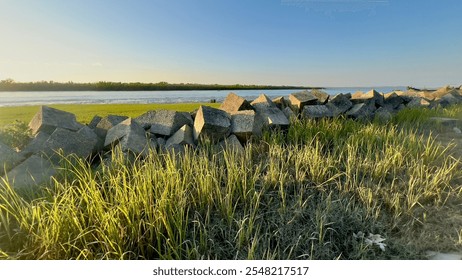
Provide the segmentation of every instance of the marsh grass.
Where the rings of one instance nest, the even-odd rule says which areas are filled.
[[[266,132],[261,140],[249,142],[243,153],[230,150],[218,151],[209,144],[200,149],[186,148],[183,154],[161,153],[153,149],[146,158],[129,158],[117,150],[97,168],[78,158],[62,158],[61,171],[52,184],[28,196],[18,195],[5,181],[0,189],[0,258],[11,259],[404,259],[423,258],[425,250],[434,248],[441,235],[428,221],[440,215],[444,209],[461,203],[461,187],[455,183],[461,178],[460,161],[449,154],[454,146],[442,146],[432,137],[421,136],[415,127],[406,123],[403,115],[398,115],[391,124],[361,123],[346,119],[295,121],[287,132],[279,131]],[[361,232],[383,235],[387,246],[385,251],[354,238],[352,234]],[[446,249],[461,250],[461,224],[443,227],[452,242],[444,245]],[[413,118],[412,122],[424,123],[425,118]]]

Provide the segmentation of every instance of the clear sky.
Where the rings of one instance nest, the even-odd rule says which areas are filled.
[[[381,1],[357,0],[31,0],[0,0],[0,80],[9,78],[22,82],[43,80],[85,82],[106,81],[173,82],[331,86],[436,86],[462,84],[462,0],[385,0]]]

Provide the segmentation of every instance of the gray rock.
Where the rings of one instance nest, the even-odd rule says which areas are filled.
[[[389,107],[387,108],[395,109],[405,102],[403,98],[394,92],[387,94],[384,95],[384,107]]]
[[[155,123],[156,120],[155,119],[156,111],[151,110],[133,119],[135,121],[139,124],[146,130],[150,129],[153,123]]]
[[[422,107],[427,108],[431,106],[431,103],[427,100],[423,98],[419,97],[412,97],[412,100],[406,104],[406,107],[409,108],[418,108]]]
[[[244,142],[248,141],[253,134],[260,135],[262,131],[258,131],[255,123],[256,117],[256,113],[252,110],[241,111],[235,112],[231,114],[231,133],[237,136],[240,140],[240,141]]]
[[[242,153],[246,150],[244,148],[237,137],[234,135],[230,135],[229,137],[219,143],[219,148],[220,148],[225,151],[229,151],[238,153]]]
[[[183,145],[189,145],[193,146],[195,145],[193,135],[193,130],[190,126],[186,125],[184,125],[176,132],[166,141],[166,147],[168,147],[174,144]]]
[[[23,162],[7,173],[5,176],[6,181],[15,189],[31,189],[50,182],[50,178],[56,174],[56,170],[50,161],[42,157],[35,155],[33,155],[27,159]]]
[[[294,93],[289,95],[289,101],[293,110],[298,110],[298,113],[302,111],[304,106],[309,105],[316,105],[318,101],[318,98],[314,95],[308,91],[302,91],[300,92]]]
[[[362,103],[369,101],[373,101],[377,107],[379,106],[383,106],[384,104],[384,96],[380,93],[374,90],[371,90],[366,93],[360,92],[356,92],[356,93],[352,95],[351,99],[350,99],[353,104],[357,104]]]
[[[5,171],[8,171],[19,163],[24,160],[24,157],[20,154],[15,151],[7,145],[0,141],[0,175],[4,174]]]
[[[115,126],[108,131],[104,144],[105,148],[118,147],[124,152],[129,151],[136,154],[141,154],[146,155],[150,148],[156,148],[151,146],[157,142],[153,139],[147,139],[145,131],[137,122],[130,118],[129,118]]]
[[[185,112],[179,112],[171,110],[160,110],[156,112],[156,113],[153,119],[154,122],[152,124],[150,130],[151,133],[158,135],[166,136],[170,136],[183,126],[186,125],[192,126],[193,122],[192,118],[190,114]]]
[[[40,152],[43,150],[44,144],[50,136],[51,135],[40,130],[35,136],[27,145],[24,149],[20,151],[20,154],[24,157],[28,157],[32,155]]]
[[[375,106],[374,101],[371,100],[371,101],[363,103],[355,104],[350,110],[346,112],[346,116],[350,117],[355,119],[364,120],[370,119],[373,115],[375,110]]]
[[[393,117],[393,115],[392,111],[385,106],[386,107],[381,107],[375,111],[374,116],[375,114],[375,120],[380,123],[387,123],[391,121]]]
[[[458,134],[462,134],[462,131],[457,127],[453,127],[453,129],[454,133]]]
[[[282,110],[284,114],[290,122],[291,118],[292,118],[296,116],[292,109],[289,107],[287,107]]]
[[[289,119],[285,115],[266,95],[262,94],[250,104],[254,107],[256,113],[256,131],[261,131],[263,127],[275,128],[279,128],[286,129],[290,124]]]
[[[81,138],[82,142],[83,142],[90,147],[94,147],[92,149],[92,153],[97,153],[101,151],[100,147],[102,147],[98,145],[99,141],[99,139],[95,131],[88,126],[83,126],[77,133]]]
[[[352,108],[353,104],[348,96],[343,94],[337,94],[337,95],[330,99],[326,106],[334,113],[334,117],[345,113],[350,109]]]
[[[89,128],[94,129],[95,129],[98,124],[102,119],[103,118],[97,115],[95,115],[92,119],[88,125]]]
[[[282,110],[289,106],[289,104],[285,99],[285,98],[281,96],[279,97],[273,98],[272,101],[278,108]]]
[[[116,125],[129,118],[125,116],[112,115],[108,115],[108,116],[102,118],[100,122],[97,125],[95,131],[95,132],[101,140],[102,139],[103,144],[106,137],[107,131]]]
[[[451,118],[435,117],[431,117],[427,120],[429,124],[447,128],[454,127],[461,125],[462,125],[462,121],[458,120],[460,119]]]
[[[194,139],[197,140],[200,138],[203,139],[208,139],[213,142],[218,142],[225,138],[229,135],[231,128],[231,122],[230,117],[228,113],[224,111],[206,106],[200,106],[199,110],[198,110],[194,124]]]
[[[156,140],[157,143],[160,148],[161,148],[165,147],[166,143],[166,140],[164,138],[160,137],[159,136]]]
[[[328,106],[324,105],[306,105],[308,106],[304,106],[302,113],[302,117],[313,119],[325,118],[334,116],[334,111],[329,108]]]
[[[85,158],[91,155],[95,147],[97,142],[97,138],[85,134],[89,132],[85,128],[79,132],[76,132],[61,128],[57,128],[43,144],[43,150],[41,153],[55,162],[58,162],[60,159],[59,153],[62,153],[62,155],[67,156],[73,154],[81,158]]]
[[[317,99],[317,104],[319,105],[323,105],[327,103],[330,97],[329,94],[319,89],[313,89],[312,91],[311,89],[311,94],[315,96]]]
[[[68,130],[75,131],[79,130],[83,125],[77,122],[74,114],[56,109],[46,106],[41,106],[39,110],[32,119],[29,124],[32,134],[35,134],[41,131],[51,134],[57,128],[63,128]]]
[[[219,108],[219,109],[227,112],[230,113],[238,111],[247,110],[251,110],[253,109],[249,102],[245,99],[239,96],[234,93],[229,93]]]
[[[439,105],[441,105],[443,108],[460,103],[461,99],[453,95],[454,94],[447,94],[441,97],[438,101]]]

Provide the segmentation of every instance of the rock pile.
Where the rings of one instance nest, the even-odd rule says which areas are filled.
[[[263,94],[251,102],[233,93],[229,94],[221,105],[219,109],[202,106],[193,114],[169,110],[149,111],[135,118],[111,115],[103,117],[95,116],[89,124],[85,125],[77,122],[75,115],[43,105],[28,125],[35,136],[24,149],[18,152],[0,142],[0,175],[4,177],[0,182],[8,182],[16,189],[38,186],[47,182],[56,174],[61,155],[74,155],[81,158],[92,159],[95,155],[111,153],[112,149],[116,147],[125,153],[145,156],[152,149],[181,151],[186,144],[192,147],[200,146],[205,140],[220,148],[231,148],[241,152],[246,142],[253,137],[260,137],[264,129],[287,129],[290,124],[290,119],[295,117],[315,119],[336,117],[341,115],[358,120],[369,120],[375,117],[386,122],[397,112],[405,108],[423,107],[432,108],[439,106],[443,107],[462,102],[462,89],[446,87],[433,91],[418,91],[411,89],[405,92],[399,91],[383,94],[373,90],[365,93],[361,92],[331,96],[319,90],[303,91],[291,94],[287,98],[279,97],[272,100]]]

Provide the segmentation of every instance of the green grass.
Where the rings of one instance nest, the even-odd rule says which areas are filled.
[[[76,114],[77,120],[83,123],[89,123],[93,117],[93,116],[98,115],[103,117],[110,114],[122,115],[132,117],[136,117],[150,110],[168,109],[180,111],[191,112],[203,105],[219,108],[220,103],[177,103],[175,104],[96,104],[90,104],[54,105],[50,105],[51,107]],[[19,106],[17,107],[0,107],[0,127],[11,123],[17,121],[28,123],[37,112],[39,110],[39,106]]]
[[[154,150],[144,159],[138,158],[132,161],[116,150],[111,160],[97,168],[82,160],[64,160],[60,174],[52,185],[31,194],[20,196],[8,185],[0,188],[0,257],[7,259],[406,259],[423,258],[426,250],[461,250],[462,219],[455,214],[462,203],[460,181],[462,174],[460,160],[451,156],[452,146],[442,146],[432,137],[423,137],[415,127],[425,123],[425,118],[413,120],[414,126],[406,120],[405,115],[415,115],[418,111],[403,111],[391,124],[361,123],[345,119],[313,121],[295,121],[287,133],[277,132],[265,133],[262,140],[250,142],[242,154],[231,151],[219,152],[208,146],[198,150],[186,149],[184,155],[161,154]],[[385,237],[386,251],[352,236],[360,231]],[[459,108],[447,109],[444,114],[461,112]]]

